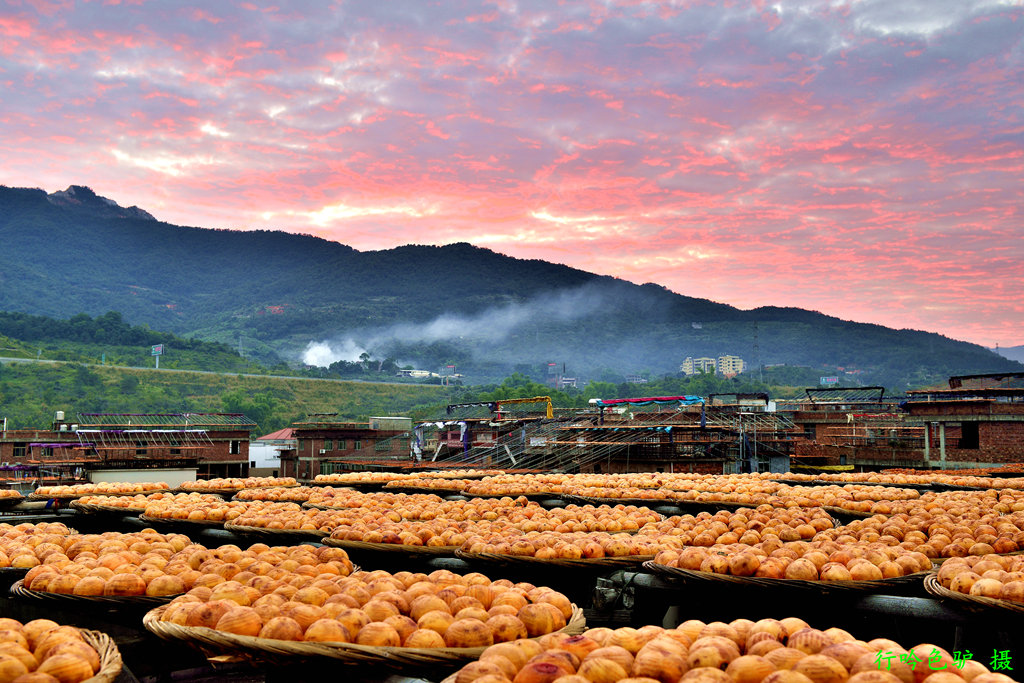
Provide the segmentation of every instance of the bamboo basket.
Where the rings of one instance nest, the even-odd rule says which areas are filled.
[[[382,492],[387,493],[426,494],[432,494],[440,496],[451,495],[469,495],[464,493],[457,487],[422,487],[397,485],[395,486],[386,486],[381,489]],[[478,496],[469,496],[472,497],[480,497]]]
[[[814,581],[794,579],[780,579],[751,576],[744,577],[678,568],[648,561],[643,563],[643,568],[652,573],[669,579],[737,586],[754,586],[764,589],[795,589],[818,593],[841,592],[881,593],[887,589],[904,589],[917,585],[929,574],[930,570],[918,572],[895,578],[866,581]]]
[[[327,545],[353,551],[369,551],[410,555],[442,557],[454,557],[459,546],[419,546],[389,543],[378,543],[337,539],[326,537],[322,542]]]
[[[539,501],[553,498],[564,499],[564,494],[553,492],[506,493],[488,494],[476,493],[472,493],[465,490],[453,490],[452,493],[456,493],[468,498],[494,499],[507,498],[515,499],[523,497],[531,501]]]
[[[87,503],[82,503],[77,499],[71,501],[69,507],[80,512],[87,514],[118,514],[128,516],[138,516],[144,508],[119,507]]]
[[[154,493],[166,493],[171,492],[171,489],[159,489],[159,490],[144,492],[114,493],[106,493],[86,492],[77,494],[54,496],[40,495],[33,492],[24,498],[24,500],[35,501],[41,501],[56,500],[68,503],[82,497],[102,495],[106,496],[119,497],[142,495]]]
[[[114,607],[122,608],[129,607],[146,607],[150,608],[168,603],[178,595],[158,596],[83,596],[68,594],[53,593],[42,591],[34,591],[25,587],[23,578],[12,584],[10,588],[10,595],[20,598],[47,601],[68,605]]]
[[[822,510],[830,514],[833,518],[840,519],[844,516],[846,517],[860,519],[866,519],[874,516],[874,513],[865,511],[851,510],[836,506],[822,506]]]
[[[185,487],[179,486],[170,490],[173,493],[189,493],[212,494],[223,496],[226,500],[243,490],[262,488],[294,488],[302,485],[297,482],[293,484],[285,484],[273,486],[256,486],[250,487],[228,488],[209,487],[205,488],[201,487]]]
[[[159,620],[167,606],[162,606],[148,612],[143,618],[144,627],[162,639],[173,641],[183,641],[203,652],[207,657],[229,655],[256,662],[269,661],[280,664],[283,659],[291,661],[328,660],[343,664],[380,667],[400,672],[452,670],[477,659],[486,648],[408,648],[358,645],[353,643],[331,643],[288,641],[237,635],[203,627],[187,627]],[[574,635],[585,631],[586,624],[582,609],[573,604],[573,615],[561,632]]]
[[[615,498],[589,497],[567,494],[559,496],[568,503],[574,503],[578,505],[608,506],[623,505],[630,505],[638,507],[644,507],[649,509],[653,506],[674,506],[676,502],[670,499],[664,498],[649,499],[639,498]]]
[[[27,500],[26,497],[19,493],[17,496],[8,496],[0,497],[0,509],[5,509],[21,503]]]
[[[359,491],[374,490],[383,487],[387,482],[355,481],[314,481],[309,484],[312,486],[319,486],[339,488],[350,488]]]
[[[138,519],[149,524],[160,525],[181,525],[208,528],[221,528],[225,525],[225,521],[203,520],[197,520],[170,518],[158,518],[150,517],[144,514],[140,514]]]
[[[527,568],[540,569],[548,567],[553,567],[579,569],[617,569],[634,568],[652,559],[654,555],[636,555],[595,558],[563,558],[539,559],[532,556],[511,555],[492,553],[473,553],[457,550],[454,556],[471,563],[476,562],[488,564],[511,569],[518,568]]]
[[[79,629],[85,642],[97,651],[100,661],[100,667],[93,677],[86,679],[82,683],[111,683],[120,675],[123,665],[121,655],[114,641],[106,634],[98,631],[86,629]]]
[[[931,572],[924,578],[924,587],[928,593],[937,597],[957,602],[962,606],[976,612],[982,611],[1003,610],[1024,614],[1024,604],[1014,602],[1006,600],[981,596],[973,596],[948,589],[942,586],[938,579],[937,572]]]
[[[670,499],[665,500],[665,504],[678,507],[683,510],[690,509],[699,509],[714,508],[720,510],[736,511],[742,508],[752,509],[758,507],[759,503],[750,502],[744,503],[728,501],[708,500]]]
[[[249,534],[277,540],[287,541],[318,540],[324,539],[329,536],[329,532],[309,529],[277,529],[240,525],[229,522],[223,522],[223,528],[228,531]]]

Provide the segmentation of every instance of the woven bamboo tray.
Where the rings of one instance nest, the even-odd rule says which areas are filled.
[[[314,481],[309,484],[311,486],[319,486],[341,488],[350,488],[361,491],[370,490],[381,488],[389,482],[385,481],[376,482],[370,481]]]
[[[108,493],[84,492],[79,494],[52,496],[35,494],[34,492],[25,497],[25,500],[37,501],[57,500],[63,502],[70,502],[82,497],[99,495],[120,497],[140,495],[147,495],[153,493],[168,493],[172,489],[160,489],[156,490],[143,492],[139,491],[127,493]]]
[[[328,538],[323,539],[323,544],[348,550],[369,551],[410,555],[445,557],[453,557],[460,546],[420,546],[391,543],[378,543]]]
[[[678,506],[683,509],[690,508],[713,508],[721,510],[730,510],[734,511],[743,508],[753,509],[764,503],[749,502],[743,503],[728,501],[706,500],[672,499],[667,499],[664,504]]]
[[[554,492],[539,492],[517,493],[502,493],[490,494],[474,493],[464,490],[452,490],[452,492],[469,498],[494,499],[498,499],[507,497],[514,499],[524,496],[527,500],[536,501],[554,498],[564,499],[563,494]]]
[[[923,571],[895,578],[867,581],[815,581],[791,579],[779,579],[752,576],[744,577],[678,568],[647,561],[643,563],[643,568],[651,573],[671,579],[739,586],[755,586],[760,588],[795,589],[819,593],[840,592],[882,593],[888,589],[905,589],[919,584],[931,571]]]
[[[434,494],[439,496],[457,494],[464,495],[459,487],[422,487],[397,485],[395,486],[386,486],[381,489],[382,492],[387,493],[424,494]]]
[[[630,505],[638,507],[645,507],[650,509],[653,506],[675,505],[676,501],[664,498],[653,499],[633,498],[616,498],[590,497],[567,494],[561,494],[561,498],[567,502],[574,503],[578,505],[608,506],[623,505]]]
[[[954,557],[934,557],[936,558],[931,558],[933,565],[937,567],[948,560]],[[1024,555],[1024,550],[1020,550],[1007,553],[992,553],[1000,556],[1011,556]]]
[[[15,597],[61,603],[68,605],[114,607],[146,607],[150,608],[170,602],[176,595],[161,596],[157,597],[144,595],[136,596],[81,596],[70,594],[62,594],[31,590],[25,587],[23,580],[18,580],[10,587],[10,594]]]
[[[86,679],[82,683],[111,683],[120,675],[123,665],[121,655],[114,641],[106,634],[98,631],[86,629],[79,629],[84,641],[96,650],[99,655],[100,663],[100,668],[93,677]]]
[[[208,528],[221,528],[227,523],[223,521],[205,520],[197,520],[170,518],[158,518],[150,517],[144,514],[140,514],[139,519],[144,522],[156,525],[178,525]]]
[[[957,602],[962,606],[975,611],[1007,610],[1018,613],[1024,613],[1024,604],[1012,602],[1013,601],[980,596],[973,596],[948,589],[942,586],[938,579],[937,572],[930,572],[924,579],[925,590],[932,595]]]
[[[308,501],[306,501],[300,504],[302,508],[328,511],[349,510],[357,509],[362,506],[333,505],[329,505],[324,503],[315,503]]]
[[[239,525],[228,522],[224,522],[222,527],[226,530],[238,533],[243,533],[281,540],[318,540],[326,538],[330,533],[322,530],[300,529],[279,529]]]
[[[836,506],[822,506],[822,510],[828,513],[835,518],[841,519],[844,516],[849,518],[866,519],[874,516],[874,513],[866,511],[850,510]]]
[[[202,487],[188,488],[180,486],[176,488],[170,489],[170,492],[177,493],[189,493],[212,494],[219,495],[227,499],[231,498],[234,495],[243,490],[262,488],[294,488],[302,485],[297,482],[293,484],[286,484],[274,486],[260,486],[232,488],[220,488],[214,487],[204,488]]]
[[[540,569],[548,567],[557,568],[588,569],[618,569],[636,567],[652,559],[654,555],[637,555],[596,558],[565,558],[539,559],[532,556],[509,555],[492,553],[473,553],[457,550],[455,556],[468,562],[476,562],[511,568],[527,568]]]
[[[330,643],[287,641],[231,634],[204,627],[186,627],[159,620],[167,606],[162,606],[148,612],[143,618],[144,627],[159,637],[170,641],[183,641],[204,652],[207,656],[232,655],[255,661],[272,661],[280,665],[282,659],[298,661],[329,659],[344,664],[381,667],[398,671],[452,670],[478,658],[486,648],[423,648],[377,647],[346,643]],[[561,632],[575,635],[584,632],[586,625],[582,610],[573,604],[573,615]]]
[[[115,514],[133,516],[138,516],[145,508],[139,508],[110,506],[97,504],[83,503],[76,499],[71,501],[69,507],[85,514]]]
[[[0,497],[0,509],[5,509],[21,503],[28,499],[24,496],[20,494],[16,496],[8,496]]]

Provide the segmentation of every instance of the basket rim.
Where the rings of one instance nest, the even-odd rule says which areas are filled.
[[[650,499],[634,498],[591,497],[572,494],[560,494],[560,497],[569,502],[578,504],[582,503],[584,504],[598,506],[603,505],[611,507],[617,505],[631,505],[639,507],[651,508],[652,505],[663,506],[671,506],[675,501],[665,498],[654,498]]]
[[[926,577],[933,570],[924,570],[899,577],[868,581],[813,581],[797,579],[780,579],[754,576],[744,577],[685,569],[656,563],[652,560],[643,563],[644,569],[661,576],[677,579],[689,579],[701,581],[773,588],[790,588],[821,592],[832,589],[847,591],[877,592],[878,588],[904,587],[916,584]]]
[[[123,667],[123,660],[115,641],[110,636],[103,632],[90,629],[79,629],[85,641],[96,650],[100,657],[100,668],[93,676],[82,683],[110,683],[117,678]]]
[[[276,536],[282,536],[292,538],[304,537],[311,538],[325,538],[329,536],[329,532],[320,530],[302,529],[272,529],[264,527],[260,527],[241,525],[225,521],[223,524],[223,528],[228,531],[243,532],[261,535]]]
[[[985,609],[1006,610],[1024,614],[1024,604],[1016,603],[1006,600],[982,596],[974,596],[957,592],[942,586],[938,579],[938,571],[932,571],[924,578],[924,587],[928,593],[940,598],[956,601],[976,609]]]
[[[868,511],[850,510],[837,506],[821,506],[822,510],[823,510],[831,515],[845,515],[851,517],[862,519],[868,519],[880,513],[872,513]]]
[[[91,503],[83,503],[78,499],[73,499],[69,505],[73,509],[86,513],[119,513],[127,515],[138,516],[146,508],[130,507],[124,507],[110,506]]]
[[[127,497],[132,497],[138,495],[147,495],[153,493],[165,493],[175,490],[168,488],[154,490],[117,493],[115,492],[86,492],[74,494],[58,495],[40,495],[33,492],[23,498],[32,501],[53,500],[72,501],[83,497],[94,496]]]
[[[327,545],[344,549],[377,551],[381,552],[443,556],[453,556],[460,546],[419,546],[389,543],[379,543],[330,538],[328,535],[322,542]]]
[[[19,579],[11,585],[9,592],[12,596],[29,599],[42,600],[48,600],[70,604],[119,606],[124,607],[147,606],[151,607],[165,604],[182,594],[163,596],[150,596],[146,595],[130,596],[81,596],[72,594],[54,593],[32,590],[24,586],[24,579]]]
[[[550,491],[544,492],[497,493],[493,494],[475,493],[462,489],[457,494],[470,498],[493,499],[507,498],[516,499],[520,497],[524,497],[528,500],[534,500],[534,501],[553,498],[564,499],[565,494]]]
[[[162,518],[150,517],[143,513],[138,515],[140,520],[148,523],[172,525],[173,524],[180,524],[207,527],[223,527],[225,521],[203,520],[195,520],[171,518]]]
[[[593,558],[564,558],[538,559],[532,556],[512,555],[493,553],[473,553],[461,550],[457,550],[454,555],[469,562],[475,561],[516,566],[551,567],[585,568],[592,567],[596,568],[609,567],[636,566],[653,559],[654,555],[635,555]]]
[[[298,482],[286,484],[253,486],[251,487],[229,488],[203,487],[187,487],[180,486],[170,489],[175,493],[199,493],[210,494],[233,495],[243,490],[274,488],[293,488],[301,486]]]
[[[184,641],[200,649],[220,652],[239,653],[250,656],[285,656],[303,658],[324,657],[349,663],[381,665],[395,669],[405,669],[427,666],[444,666],[457,667],[477,659],[487,646],[468,648],[410,648],[362,645],[354,643],[332,643],[279,640],[232,634],[204,627],[187,627],[160,621],[161,616],[168,606],[163,605],[149,611],[143,616],[142,623],[146,629],[163,639]],[[565,627],[558,631],[576,635],[586,630],[586,620],[582,609],[573,603],[573,612]]]

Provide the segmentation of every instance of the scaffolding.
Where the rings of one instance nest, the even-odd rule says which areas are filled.
[[[639,463],[670,468],[711,462],[736,471],[767,471],[774,456],[788,461],[796,431],[794,423],[780,414],[750,411],[750,406],[726,405],[710,411],[701,397],[657,397],[653,398],[594,400],[588,410],[556,410],[551,418],[537,412],[512,414],[506,408],[499,411],[495,401],[449,405],[445,420],[420,423],[413,431],[413,458],[440,466],[493,467],[548,471],[578,471],[616,462]]]
[[[133,451],[135,455],[147,455],[150,449],[166,451],[168,455],[179,455],[188,451],[196,452],[213,446],[213,442],[205,429],[78,429],[76,433],[82,446],[90,446],[96,451],[105,455],[112,451]]]

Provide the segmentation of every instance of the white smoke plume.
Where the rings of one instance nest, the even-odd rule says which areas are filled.
[[[340,341],[330,342],[323,341],[319,342],[311,341],[301,355],[304,364],[312,366],[328,367],[331,363],[341,360],[352,362],[357,361],[366,350],[350,339]]]
[[[387,327],[365,330],[343,338],[310,342],[302,356],[307,365],[327,366],[338,360],[355,361],[365,351],[382,347],[392,340],[399,340],[406,343],[428,343],[445,340],[460,339],[484,342],[502,339],[523,325],[547,321],[554,322],[567,322],[588,316],[609,303],[611,292],[605,287],[592,283],[575,289],[559,291],[536,297],[525,302],[493,307],[475,315],[443,314],[426,323],[400,322]]]

